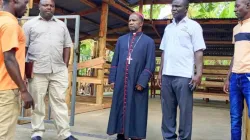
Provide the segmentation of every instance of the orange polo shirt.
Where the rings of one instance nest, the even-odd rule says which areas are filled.
[[[250,19],[247,19],[243,21],[238,23],[234,28],[233,33],[233,43],[235,48],[234,49],[234,60],[233,65],[232,72],[237,73],[250,73]]]
[[[4,59],[4,52],[5,52],[15,48],[16,52],[15,56],[19,66],[22,77],[24,77],[25,63],[25,36],[23,31],[21,27],[18,23],[18,21],[15,16],[14,16],[10,13],[2,11],[0,11],[0,90],[7,90],[19,88],[17,86],[14,82],[9,75],[5,66]]]

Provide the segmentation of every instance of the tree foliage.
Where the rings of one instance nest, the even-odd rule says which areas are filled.
[[[212,3],[208,3],[190,4],[190,5],[188,13],[188,16],[192,18],[235,18],[234,7],[234,2],[216,2]]]

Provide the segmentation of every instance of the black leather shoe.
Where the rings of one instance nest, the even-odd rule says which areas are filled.
[[[116,140],[126,140],[124,135],[123,134],[119,134],[118,133],[117,138]]]
[[[32,137],[31,140],[41,140],[43,139],[39,136],[35,136],[37,137]]]
[[[78,140],[78,139],[74,137],[72,135],[67,138],[64,140]]]

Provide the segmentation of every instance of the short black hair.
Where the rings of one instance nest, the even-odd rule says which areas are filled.
[[[11,1],[9,0],[3,0],[3,2],[7,3]]]
[[[184,5],[188,7],[190,2],[190,0],[182,0],[184,4]],[[171,1],[173,2],[174,0]]]
[[[183,0],[186,7],[187,6],[188,8],[190,1],[188,0]]]
[[[10,0],[3,0],[3,5],[9,4]]]
[[[43,0],[40,0],[39,3],[40,4],[42,4]],[[51,0],[54,2],[55,4],[55,0]]]

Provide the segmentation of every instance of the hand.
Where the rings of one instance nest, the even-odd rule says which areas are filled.
[[[136,88],[138,91],[142,91],[143,89],[143,87],[142,86],[137,84],[136,87]]]
[[[21,92],[21,98],[24,102],[24,108],[27,109],[31,108],[31,106],[34,111],[34,104],[33,99],[28,91],[24,91],[26,92]]]
[[[223,91],[228,94],[229,94],[229,80],[227,78],[226,80],[223,87]]]
[[[159,74],[157,80],[157,84],[160,88],[162,84],[162,76],[163,75]]]
[[[114,83],[112,83],[110,84],[112,89],[114,89]]]
[[[194,86],[190,89],[194,89],[193,90],[198,86],[201,84],[201,76],[200,75],[196,75],[192,77],[192,79],[189,84],[193,85]]]

